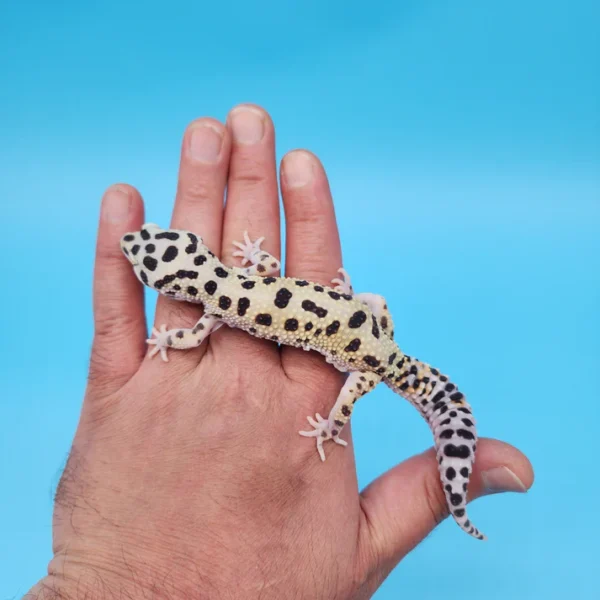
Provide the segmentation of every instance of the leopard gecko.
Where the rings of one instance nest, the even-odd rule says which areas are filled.
[[[449,511],[459,526],[469,534],[479,539],[486,539],[471,523],[466,513],[467,490],[475,457],[477,439],[474,418],[462,392],[444,374],[413,357],[404,354],[394,340],[393,323],[384,297],[368,293],[354,293],[347,273],[340,268],[341,278],[332,279],[332,286],[321,285],[298,278],[274,276],[280,271],[280,261],[260,248],[264,238],[252,241],[245,231],[243,243],[236,242],[234,256],[241,258],[241,267],[227,267],[204,245],[201,236],[188,231],[162,228],[148,222],[138,231],[125,234],[121,240],[121,249],[132,265],[137,278],[145,285],[170,298],[204,305],[204,313],[192,328],[153,329],[151,357],[158,354],[167,362],[167,349],[186,349],[199,346],[211,333],[224,324],[241,329],[256,337],[321,353],[335,368],[349,374],[327,419],[318,414],[307,417],[311,430],[298,432],[304,437],[314,437],[321,460],[325,460],[324,442],[330,440],[342,446],[348,445],[340,435],[352,412],[355,402],[382,381],[416,408],[427,421],[434,435],[439,472]]]

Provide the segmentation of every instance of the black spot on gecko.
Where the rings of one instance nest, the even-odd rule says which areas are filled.
[[[173,290],[178,291],[182,290],[181,289],[181,286],[177,284],[173,286]]]
[[[306,331],[310,331],[313,327],[313,323],[311,322],[307,322],[304,327]]]
[[[344,350],[346,352],[353,352],[357,351],[360,347],[362,341],[358,338],[354,338],[356,339],[351,340]]]
[[[135,238],[135,236],[131,234],[128,234],[123,237],[123,241],[130,242],[134,240]]]
[[[337,427],[341,427],[345,424],[342,421],[338,420],[334,420],[335,425],[339,426]]]
[[[460,518],[464,517],[465,513],[465,509],[456,509],[453,514],[457,517]]]
[[[456,445],[449,443],[444,448],[444,454],[448,457],[465,459],[469,457],[471,453],[469,447],[465,445],[456,446]]]
[[[456,386],[452,383],[447,383],[444,389],[449,392],[453,391]]]
[[[397,355],[398,354],[394,353],[393,354],[392,353],[388,359],[388,365],[391,365],[395,359]]]
[[[462,421],[465,425],[469,427],[473,427],[474,426],[473,422],[470,419],[464,418],[463,417]]]
[[[148,231],[144,229],[142,229],[141,231],[140,229],[140,234],[141,238],[145,241],[149,240],[151,236],[150,235]]]
[[[331,323],[331,324],[327,326],[326,331],[326,335],[329,336],[336,334],[339,330],[340,326],[340,322],[336,320]]]
[[[348,325],[351,328],[358,328],[362,326],[366,321],[367,317],[364,311],[360,310],[360,311],[355,312],[349,320]]]
[[[372,367],[376,367],[380,365],[380,361],[376,358],[375,357],[370,355],[367,355],[363,357],[363,361]]]
[[[194,263],[196,266],[200,266],[206,262],[207,260],[206,256],[202,255],[199,255],[194,258]]]
[[[442,391],[438,391],[432,399],[432,402],[435,403],[439,402],[441,399],[445,397],[445,393]]]
[[[178,249],[176,246],[172,245],[167,247],[161,258],[162,262],[170,262],[174,260],[177,256],[178,254]]]
[[[313,301],[309,300],[304,300],[301,305],[304,310],[309,312],[313,312],[315,314],[320,318],[324,318],[329,312],[325,309],[316,305]]]
[[[451,439],[454,434],[454,430],[450,429],[448,429],[443,431],[439,434],[439,437],[442,439]]]
[[[245,297],[241,297],[238,301],[237,308],[237,313],[239,316],[243,316],[246,314],[247,310],[250,306],[250,302],[249,298]]]
[[[272,323],[272,317],[270,314],[266,313],[261,313],[255,316],[255,323],[265,326],[270,326]]]
[[[349,294],[345,294],[345,293],[341,295],[342,298],[348,301],[352,300],[353,298],[353,296]]]
[[[227,296],[224,295],[219,298],[219,307],[223,310],[228,310],[232,303],[232,299]]]
[[[180,339],[182,339],[184,336],[184,331],[180,330],[176,333],[176,337]]]
[[[144,265],[148,270],[152,271],[156,270],[158,263],[158,261],[154,258],[150,256],[145,256],[143,260]]]
[[[198,292],[198,290],[197,288],[193,286],[189,286],[187,289],[187,293],[192,296],[196,296]]]
[[[155,244],[149,243],[145,246],[145,249],[146,253],[151,254],[155,252],[156,248]]]
[[[298,328],[298,320],[294,318],[290,318],[285,321],[284,325],[284,329],[287,331],[296,331]]]
[[[194,254],[197,250],[198,239],[197,236],[192,233],[188,232],[187,234],[190,239],[190,243],[187,247],[186,245],[185,252],[188,254]]]
[[[155,239],[167,239],[173,241],[179,239],[179,234],[175,232],[165,231],[167,232],[162,232],[155,235]]]
[[[273,277],[266,277],[262,279],[262,281],[265,285],[269,285],[277,281],[277,279]]]
[[[198,277],[198,271],[178,270],[176,274],[177,277],[181,279],[197,279]],[[165,278],[162,279],[166,279],[166,276]]]
[[[467,430],[463,429],[458,429],[456,434],[464,439],[471,440],[475,439],[475,438],[474,434]]]
[[[469,471],[467,467],[463,467],[462,469],[461,467],[460,474],[465,478],[467,478],[469,475]]]
[[[283,309],[287,307],[289,302],[292,297],[292,293],[286,288],[282,288],[277,291],[275,298],[274,303],[278,308]]]
[[[372,333],[375,338],[379,338],[380,337],[380,333],[378,324],[376,319],[374,315],[372,315]]]
[[[263,273],[267,270],[266,269],[263,264],[262,266],[260,263],[256,265],[256,268],[257,272],[262,273]]]
[[[349,416],[351,413],[351,411],[347,405],[343,405],[341,409],[342,414],[345,416]]]
[[[464,396],[461,392],[456,392],[450,395],[450,400],[454,401],[456,402],[461,400]]]
[[[148,278],[146,273],[144,272],[146,271],[141,270],[140,273],[140,278],[144,284],[148,285]]]
[[[139,252],[140,246],[141,245],[135,244],[131,249],[131,253],[135,256]]]
[[[447,479],[452,480],[456,477],[456,471],[453,467],[449,467],[446,471],[446,475]]]
[[[463,498],[461,494],[452,493],[450,497],[450,501],[453,506],[457,506],[461,504]]]
[[[204,288],[207,293],[212,296],[216,291],[217,287],[217,283],[213,280],[209,280],[209,281],[205,283]]]
[[[329,291],[328,294],[331,298],[335,300],[339,300],[341,296],[338,292],[333,291]]]
[[[241,285],[244,289],[252,289],[255,287],[255,283],[254,281],[246,280],[248,281],[244,281]]]
[[[322,286],[316,285],[312,288],[317,292],[323,292],[324,290],[324,288]]]
[[[388,325],[388,320],[386,316],[385,315],[380,318],[380,319],[381,326],[384,330],[387,329]]]
[[[295,285],[302,287],[309,285],[309,284],[307,281],[303,280],[297,280],[296,282],[295,280]]]
[[[218,277],[223,278],[227,278],[228,274],[226,270],[224,268],[220,267],[216,267],[214,270],[215,273]]]
[[[250,333],[256,333],[257,330],[253,327],[250,327],[249,330]]]

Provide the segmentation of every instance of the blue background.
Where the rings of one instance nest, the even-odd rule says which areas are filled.
[[[208,3],[190,1],[101,2],[0,0],[0,254],[2,277],[0,367],[1,386],[0,465],[0,598],[18,597],[43,574],[50,555],[52,493],[68,451],[80,410],[92,331],[90,289],[96,223],[101,192],[114,181],[127,181],[142,190],[150,220],[167,223],[175,187],[181,135],[188,121],[207,114],[224,119],[230,107],[245,100],[261,104],[273,115],[278,133],[278,155],[300,145],[315,151],[327,166],[336,200],[347,266],[357,288],[387,295],[402,348],[450,372],[474,404],[481,434],[508,440],[527,452],[536,469],[536,482],[529,495],[500,495],[478,501],[471,509],[473,520],[490,536],[488,544],[475,543],[447,521],[401,564],[377,593],[377,600],[404,598],[597,598],[600,489],[597,458],[599,345],[600,161],[600,4],[593,0],[544,1],[428,0],[397,2],[317,0]],[[382,387],[357,408],[354,424],[360,481],[363,485],[401,459],[430,445],[430,433],[411,407]],[[398,417],[387,424],[380,416],[393,410]]]

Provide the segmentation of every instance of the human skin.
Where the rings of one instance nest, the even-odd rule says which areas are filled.
[[[57,490],[53,523],[53,556],[46,575],[25,598],[38,598],[301,599],[368,599],[388,574],[448,513],[432,448],[403,462],[360,491],[358,487],[350,427],[343,432],[349,447],[328,446],[326,463],[321,462],[313,445],[296,434],[316,411],[326,415],[336,399],[344,378],[317,353],[284,347],[223,326],[197,349],[170,353],[168,363],[148,358],[143,292],[119,246],[119,237],[143,224],[143,202],[136,189],[120,183],[108,189],[103,198],[98,235],[94,282],[95,331],[88,385],[70,456]],[[252,238],[265,235],[264,249],[280,257],[280,221],[273,123],[265,111],[251,104],[233,108],[224,124],[206,117],[190,124],[184,136],[172,226],[197,232],[227,265],[237,264],[232,243],[247,229]],[[331,194],[323,168],[315,156],[304,150],[288,153],[281,163],[281,187],[286,220],[286,275],[328,284],[343,263]],[[486,438],[479,441],[469,499],[499,491],[525,492],[533,483],[533,473],[528,459],[512,445]],[[157,302],[155,324],[182,327],[193,326],[202,309],[162,297]]]

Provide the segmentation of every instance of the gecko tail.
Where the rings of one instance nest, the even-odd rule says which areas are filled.
[[[462,530],[481,541],[487,538],[470,521],[466,509],[468,488],[475,459],[477,441],[476,424],[469,405],[455,384],[437,370],[407,355],[403,355],[393,368],[394,372],[384,378],[387,385],[414,405],[427,421],[433,433],[440,476],[449,512]]]

